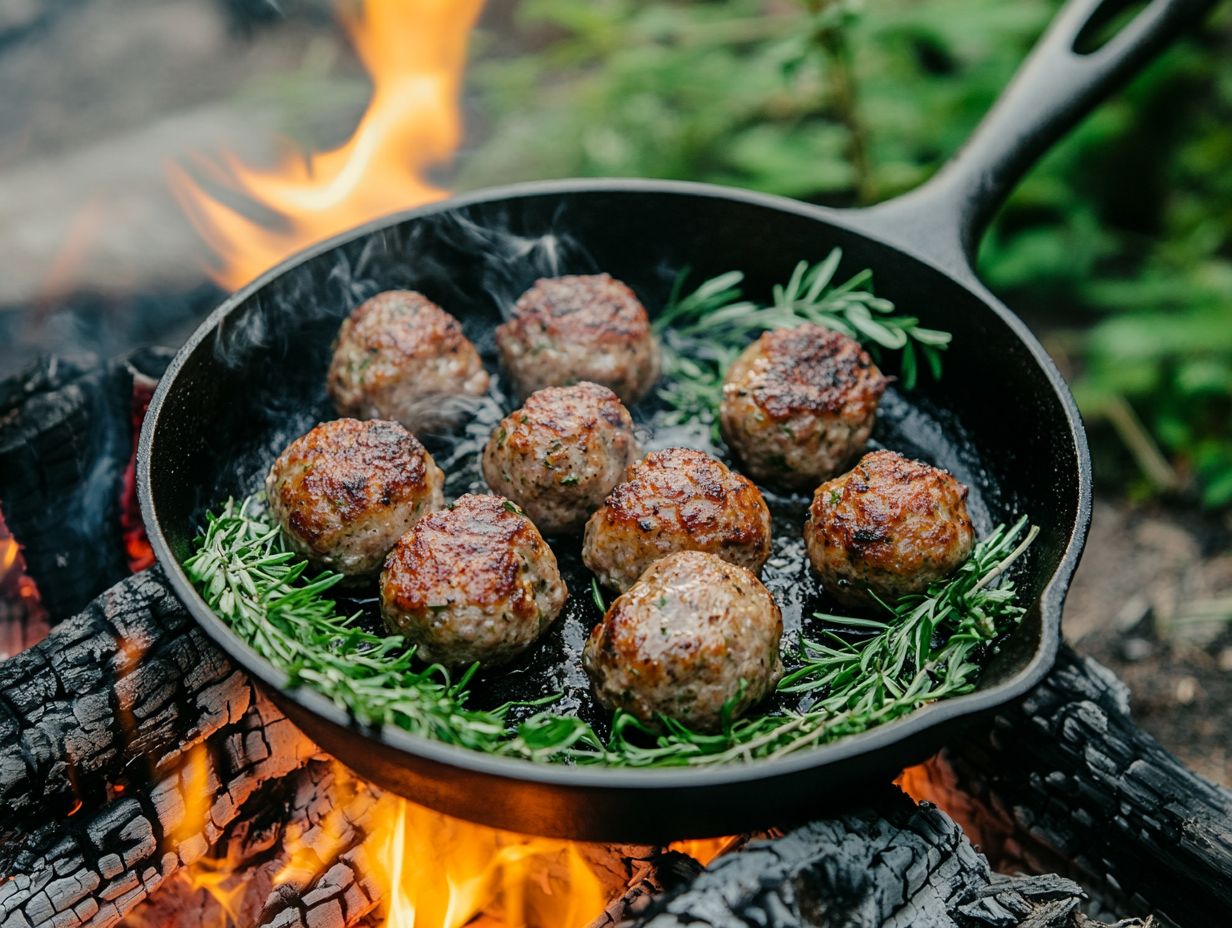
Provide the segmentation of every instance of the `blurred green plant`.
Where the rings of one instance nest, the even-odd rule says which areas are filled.
[[[691,3],[636,0],[527,0],[512,9],[512,34],[479,59],[473,75],[483,135],[461,169],[461,186],[570,175],[631,175],[686,178],[731,184],[837,205],[874,202],[919,184],[968,135],[1055,12],[1056,0],[891,2],[887,0],[735,0]],[[1232,504],[1232,172],[1232,74],[1232,15],[1226,5],[1199,35],[1170,51],[1049,155],[1020,187],[984,242],[980,269],[992,286],[1031,321],[1061,363],[1096,434],[1097,467],[1137,495],[1197,489],[1211,506]]]

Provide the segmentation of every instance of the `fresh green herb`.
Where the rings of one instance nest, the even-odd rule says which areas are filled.
[[[508,720],[510,705],[488,713],[466,708],[467,687],[478,666],[474,665],[454,680],[442,665],[416,666],[413,649],[399,636],[379,636],[356,627],[357,616],[341,616],[326,592],[344,578],[337,573],[308,577],[306,560],[285,548],[279,529],[269,521],[258,498],[249,498],[240,505],[230,500],[217,515],[210,516],[195,553],[185,562],[184,568],[211,608],[257,652],[288,674],[292,686],[306,685],[325,695],[366,725],[393,725],[422,736],[484,752],[541,760],[547,754],[571,755],[580,743],[590,741],[583,753],[592,756],[603,747],[590,729],[537,715],[513,727]]]
[[[593,601],[596,607],[601,614],[607,612],[607,606],[604,600],[602,592],[596,578],[592,576],[591,581],[591,589]]]
[[[787,283],[773,287],[771,304],[759,304],[742,298],[743,273],[735,270],[707,280],[689,294],[682,293],[687,270],[678,276],[670,299],[654,324],[664,343],[663,367],[666,383],[658,394],[674,411],[678,422],[701,416],[713,420],[721,399],[722,383],[728,366],[754,337],[767,330],[815,323],[858,340],[876,355],[880,349],[901,351],[899,377],[906,390],[916,385],[921,358],[935,379],[941,375],[941,354],[951,342],[950,333],[921,327],[918,318],[896,314],[894,304],[871,293],[872,271],[864,270],[838,285],[834,280],[843,252],[835,247],[825,259],[813,265],[801,260]]]
[[[570,474],[561,479],[560,484],[563,486],[574,486],[580,482],[580,477],[576,474]]]
[[[507,499],[503,501],[503,507],[507,512],[519,515],[523,514],[521,508],[511,501]]]
[[[477,668],[473,666],[455,680],[442,665],[419,666],[403,637],[375,635],[357,626],[357,616],[341,616],[327,592],[343,578],[335,573],[309,577],[305,560],[288,549],[257,498],[229,502],[209,522],[185,568],[211,608],[256,651],[288,674],[291,685],[312,687],[352,713],[362,724],[398,726],[418,735],[488,753],[539,761],[643,767],[717,764],[775,757],[862,731],[907,714],[925,704],[974,688],[981,654],[1016,623],[1024,611],[1014,603],[1014,584],[1002,581],[1005,571],[1030,545],[1037,530],[1025,531],[1025,521],[995,530],[951,579],[933,584],[925,594],[901,598],[884,620],[830,616],[818,618],[865,637],[847,637],[828,630],[822,642],[803,641],[801,666],[781,681],[780,692],[805,694],[811,701],[803,712],[772,713],[733,721],[729,710],[721,732],[703,735],[665,717],[656,733],[625,712],[616,712],[606,743],[584,721],[544,709],[556,696],[527,705],[540,710],[520,722],[512,719],[513,704],[485,712],[466,707],[468,685]],[[596,609],[607,611],[596,579],[590,585]]]
[[[805,712],[760,715],[730,722],[717,734],[700,734],[666,717],[660,720],[664,733],[656,735],[631,716],[618,713],[608,745],[609,761],[631,766],[711,765],[780,756],[863,731],[904,716],[926,704],[971,691],[979,675],[981,654],[1020,620],[1024,610],[1015,604],[1013,583],[994,584],[1033,541],[1038,531],[1021,520],[1011,527],[1000,526],[975,548],[970,559],[950,579],[933,583],[925,594],[906,596],[890,608],[886,620],[821,615],[817,618],[856,632],[872,634],[852,639],[827,631],[824,642],[802,641],[803,666],[782,678],[779,692],[817,694]]]

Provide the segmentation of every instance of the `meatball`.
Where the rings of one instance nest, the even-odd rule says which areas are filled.
[[[871,604],[874,596],[891,605],[901,595],[924,592],[931,582],[948,576],[970,556],[976,535],[965,504],[968,489],[945,471],[885,450],[866,454],[852,471],[821,485],[815,493],[803,531],[810,560],[821,577],[827,594],[847,605]]]
[[[728,370],[723,387],[720,415],[721,434],[745,471],[755,479],[793,489],[807,489],[833,475],[862,449],[872,431],[878,402],[889,382],[855,340],[817,325],[807,324],[797,327],[766,332],[737,358]]]
[[[631,417],[614,392],[596,384],[585,382],[569,387],[549,387],[530,395],[523,407],[504,419],[492,434],[482,454],[483,475],[491,489],[518,502],[540,530],[549,533],[578,532],[622,477],[626,467],[640,456]]]
[[[722,462],[700,451],[676,448],[649,453],[645,459],[628,467],[624,482],[616,487],[586,525],[582,560],[604,585],[621,591],[628,589],[654,561],[676,551],[704,551],[756,572],[769,556],[771,544],[770,512],[759,490],[749,480],[729,470]]]
[[[419,432],[447,427],[459,412],[458,397],[484,395],[490,379],[473,344],[466,338],[458,321],[420,293],[409,291],[388,291],[374,296],[356,308],[340,328],[327,378],[327,388],[340,415],[397,420],[412,431]]]
[[[660,354],[646,310],[629,287],[606,274],[539,279],[512,308],[512,318],[496,329],[496,340],[505,365],[519,394],[524,397],[543,387],[589,381],[609,387],[630,405],[644,395],[659,377]]]
[[[291,547],[316,565],[354,576],[375,573],[400,536],[425,514],[443,506],[443,475],[424,446],[399,423],[381,420],[342,419],[320,424],[294,442],[276,459],[265,481],[269,510],[281,525]]]
[[[499,497],[467,494],[450,507],[425,518],[401,538],[388,557],[380,579],[381,614],[390,633],[401,634],[417,647],[420,658],[453,667],[479,662],[492,666],[507,662],[532,644],[557,618],[568,594],[553,554],[534,525],[515,504]]]
[[[634,586],[615,600],[584,646],[583,663],[600,704],[625,710],[649,726],[658,727],[659,716],[667,716],[697,731],[715,731],[723,725],[725,704],[734,719],[771,692],[784,671],[778,650],[783,627],[781,612],[766,588],[752,573],[711,554],[691,551],[675,553],[654,563]]]

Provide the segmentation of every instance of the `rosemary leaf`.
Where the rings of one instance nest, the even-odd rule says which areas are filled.
[[[683,293],[688,268],[677,277],[668,304],[653,323],[662,340],[664,384],[657,395],[672,409],[675,423],[697,418],[713,422],[717,416],[726,369],[748,342],[764,331],[812,322],[862,342],[876,356],[880,350],[900,351],[899,376],[904,389],[915,389],[922,366],[936,379],[941,377],[941,356],[951,341],[950,333],[920,326],[916,317],[895,314],[894,304],[871,293],[872,271],[863,270],[839,285],[834,280],[843,254],[835,248],[823,260],[812,265],[799,261],[786,284],[774,285],[770,304],[760,304],[742,299],[743,273],[734,270],[707,280],[690,293]]]

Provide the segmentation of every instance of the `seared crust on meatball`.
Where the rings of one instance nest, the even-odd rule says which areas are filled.
[[[729,703],[733,719],[770,693],[784,671],[778,650],[783,626],[780,609],[762,583],[747,570],[704,552],[679,552],[655,562],[632,588],[615,600],[584,646],[583,662],[599,702],[609,708],[626,710],[651,727],[659,727],[659,716],[668,716],[698,731],[714,731],[723,724],[723,706]]]
[[[451,398],[482,395],[488,389],[489,377],[473,344],[466,338],[457,319],[416,291],[384,291],[356,308],[339,329],[326,386],[340,414],[353,417],[394,419],[416,432],[445,426],[458,411]]]
[[[925,591],[930,583],[948,576],[970,557],[976,535],[965,502],[969,490],[947,472],[885,450],[866,454],[853,470],[817,488],[804,529],[807,552],[829,595],[847,605],[871,604],[873,594],[891,605],[898,596]]]
[[[503,419],[492,434],[482,454],[483,475],[492,490],[517,502],[541,531],[549,533],[578,532],[615,485],[619,483],[626,467],[640,456],[632,419],[615,392],[597,384],[585,382],[573,386],[543,388],[530,396],[522,408]]]
[[[736,359],[725,376],[720,413],[720,432],[746,472],[757,480],[803,490],[834,474],[862,449],[872,430],[878,403],[889,382],[855,340],[812,323],[765,333]]]
[[[499,497],[466,494],[448,508],[423,519],[391,550],[380,579],[381,612],[387,628],[418,646],[419,657],[449,666],[468,665],[476,660],[490,666],[505,663],[531,645],[557,618],[568,594],[552,552],[530,520],[513,503]]]
[[[316,564],[349,575],[364,575],[376,572],[399,537],[422,516],[443,506],[443,475],[421,443],[399,423],[381,420],[341,419],[321,424],[290,444],[274,463],[265,481],[269,510],[281,525],[291,547]]]
[[[653,562],[673,552],[690,550],[710,552],[729,562],[757,572],[769,556],[772,536],[769,510],[758,488],[744,477],[729,470],[722,462],[700,451],[678,448],[652,452],[628,468],[624,482],[616,487],[586,524],[582,560],[604,585],[621,591],[628,589]]]
[[[588,381],[609,387],[630,405],[646,393],[659,377],[660,353],[646,310],[630,288],[606,274],[539,279],[515,304],[509,320],[496,329],[496,340],[504,363],[520,396],[525,397],[542,387]]]

